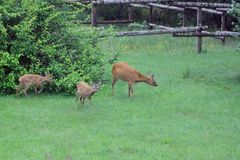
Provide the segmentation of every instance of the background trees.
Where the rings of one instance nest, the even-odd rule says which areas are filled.
[[[231,13],[236,19],[234,23],[235,27],[236,30],[239,31],[240,31],[240,5],[239,1],[238,3],[235,1],[233,1],[233,7]]]
[[[81,12],[89,6],[80,5],[74,6],[64,4],[60,1],[50,0],[22,0],[17,2],[14,0],[10,0],[6,1],[0,1],[0,83],[1,93],[7,93],[14,92],[19,76],[25,73],[30,73],[43,74],[46,72],[53,74],[55,81],[51,88],[48,90],[61,92],[62,91],[69,93],[73,92],[77,81],[81,80],[92,81],[101,80],[103,72],[103,67],[102,54],[97,46],[98,33],[94,29],[81,26],[75,24],[70,21],[76,18],[77,13]]]
[[[182,13],[177,12],[177,11],[158,9],[159,8],[154,8],[153,10],[153,14],[155,23],[162,25],[172,26],[173,27],[182,25],[182,17],[183,17]],[[118,4],[120,5],[109,5],[99,6],[98,9],[98,18],[102,20],[102,19],[106,20],[115,19],[127,19],[127,6],[122,4]],[[203,25],[207,24],[210,28],[217,29],[215,28],[220,28],[221,24],[221,17],[218,15],[211,14],[203,12]],[[135,8],[133,8],[133,13],[134,21],[136,21],[140,23],[149,19],[149,9]],[[196,10],[189,10],[191,9],[187,10],[187,25],[196,25]],[[201,0],[201,2],[226,3],[231,3],[231,0]],[[231,23],[229,23],[233,20],[229,16],[227,19],[227,29],[231,29],[232,27]],[[195,2],[198,0],[186,0],[189,1]],[[181,1],[187,1],[185,0],[178,0]]]

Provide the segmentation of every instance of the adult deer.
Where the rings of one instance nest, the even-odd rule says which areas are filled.
[[[27,92],[28,89],[32,86],[34,87],[35,93],[36,94],[42,93],[41,92],[44,88],[43,83],[46,82],[52,82],[53,80],[51,75],[49,74],[47,74],[44,76],[39,75],[35,74],[26,74],[22,76],[19,79],[20,84],[17,87],[16,91],[16,95],[19,95],[20,90],[24,89],[23,90],[23,91],[26,97],[28,97]],[[38,92],[37,89],[40,88],[40,89]]]
[[[131,92],[133,95],[133,84],[136,83],[143,82],[148,84],[152,86],[157,86],[157,84],[154,78],[154,74],[145,76],[139,72],[135,69],[130,66],[129,66],[127,62],[117,62],[119,63],[115,63],[112,68],[112,95],[114,95],[114,86],[116,82],[120,79],[128,82],[128,96],[130,97]]]

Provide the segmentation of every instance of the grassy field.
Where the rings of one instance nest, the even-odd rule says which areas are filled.
[[[100,44],[108,60],[113,54],[119,54],[119,61],[125,61],[143,73],[150,71],[154,73],[159,86],[153,87],[143,84],[135,84],[134,89],[134,95],[131,99],[127,97],[127,82],[118,81],[115,86],[115,96],[111,96],[111,64],[106,65],[106,75],[107,82],[92,99],[92,105],[87,101],[83,109],[75,100],[74,96],[51,95],[43,92],[40,96],[31,95],[31,99],[27,99],[23,96],[17,97],[13,95],[0,97],[0,159],[7,160],[75,160],[86,159],[95,160],[114,159],[175,160],[227,160],[236,160],[240,158],[240,55],[235,49],[239,40],[228,40],[224,47],[217,39],[203,39],[203,54],[196,54],[195,39],[180,38],[174,38],[167,36],[148,36],[116,39],[111,39]]]

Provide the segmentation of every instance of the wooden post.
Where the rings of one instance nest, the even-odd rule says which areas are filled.
[[[183,14],[183,19],[182,26],[185,27],[186,25],[186,18],[187,14],[186,13],[186,9],[184,9]]]
[[[132,13],[132,7],[130,6],[128,6],[128,20],[131,21],[133,20]]]
[[[203,8],[199,7],[197,9],[197,26],[201,26],[202,24],[202,9]],[[197,52],[200,53],[201,53],[202,49],[202,37],[198,36],[197,39]],[[197,32],[201,33],[201,29],[200,31]]]
[[[225,31],[225,24],[226,16],[226,12],[222,12],[224,13],[221,15],[221,31]],[[222,40],[223,46],[225,43],[225,37],[222,37],[221,42]]]
[[[95,3],[92,7],[92,17],[91,24],[93,27],[97,27],[97,6]]]
[[[153,8],[154,7],[150,6],[149,13],[149,23],[153,23]],[[153,29],[153,27],[151,25],[149,29]]]

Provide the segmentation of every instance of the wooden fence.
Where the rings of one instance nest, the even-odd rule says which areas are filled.
[[[93,4],[92,9],[92,18],[91,22],[92,26],[97,27],[98,23],[102,24],[106,24],[111,23],[111,24],[122,23],[132,23],[133,21],[132,12],[132,8],[135,7],[149,9],[149,24],[150,29],[155,29],[153,30],[131,31],[124,32],[120,32],[115,36],[138,36],[143,35],[162,34],[171,33],[175,37],[197,37],[197,52],[201,54],[202,48],[202,37],[220,37],[224,45],[225,42],[225,37],[234,36],[240,36],[240,32],[233,32],[225,31],[226,16],[227,11],[231,9],[232,5],[225,3],[217,3],[195,2],[181,2],[170,0],[68,0],[68,2],[72,2],[91,3]],[[179,12],[183,14],[183,27],[176,28],[164,26],[160,26],[152,23],[153,15],[153,8],[168,10],[174,10]],[[128,19],[122,20],[98,21],[97,18],[97,5],[108,5],[110,4],[124,4],[128,5]],[[202,14],[203,12],[220,15],[221,21],[221,26],[220,31],[212,32],[206,32],[207,26],[202,26]],[[186,23],[186,9],[197,10],[197,23],[195,27],[185,27]]]

